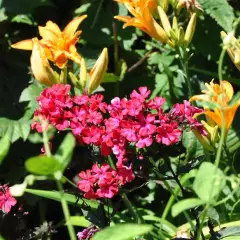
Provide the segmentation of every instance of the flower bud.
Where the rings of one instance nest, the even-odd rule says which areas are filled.
[[[191,16],[190,20],[188,24],[184,38],[184,46],[187,47],[190,43],[191,42],[195,31],[197,19],[197,14],[195,13],[194,12]]]
[[[45,85],[50,86],[56,83],[58,83],[59,79],[59,75],[54,71],[52,69],[47,59],[44,51],[39,42],[37,38],[33,38],[32,41],[33,41],[33,45],[31,59],[31,69],[34,76],[40,83]]]
[[[87,72],[86,63],[84,58],[82,58],[81,61],[80,73],[79,75],[81,88],[84,90],[86,86],[88,74]]]
[[[212,146],[210,141],[208,137],[209,136],[205,136],[201,134],[198,130],[194,129],[192,129],[192,131],[199,141],[204,148],[210,151],[214,152],[214,150],[213,146]]]
[[[104,48],[101,54],[97,60],[95,64],[90,73],[90,79],[88,88],[88,92],[89,94],[93,92],[101,83],[103,79],[103,78],[108,66],[108,52],[107,48]]]
[[[158,6],[157,8],[161,21],[163,27],[168,36],[170,35],[171,27],[171,25],[169,21],[168,17],[162,7]]]
[[[167,0],[159,0],[161,1],[157,0],[161,3],[159,3],[165,13],[166,12],[168,11],[169,1]]]

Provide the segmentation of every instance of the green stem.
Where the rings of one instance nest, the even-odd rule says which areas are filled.
[[[66,177],[64,176],[61,177],[71,185],[76,188],[79,187],[77,185]]]
[[[126,206],[131,214],[134,218],[135,222],[140,224],[142,223],[142,219],[141,218],[138,214],[136,210],[134,208],[132,204],[129,200],[126,194],[124,193],[122,193],[121,196]]]
[[[70,214],[69,210],[68,205],[63,195],[64,190],[61,182],[62,181],[56,180],[57,185],[60,195],[61,203],[65,219],[69,234],[70,238],[70,240],[76,240],[76,235],[73,227],[71,223],[70,222]]]
[[[49,145],[49,141],[46,129],[46,125],[47,125],[46,121],[42,120],[41,119],[41,123],[43,131],[43,142],[47,158],[48,157],[50,157],[52,155],[51,152]]]
[[[220,55],[218,65],[218,77],[221,82],[223,79],[222,68],[223,70],[223,63],[226,51],[224,48],[223,48]]]
[[[185,48],[179,48],[177,51],[179,55],[180,62],[183,72],[184,77],[186,81],[188,89],[188,96],[189,98],[194,95],[193,94],[193,93],[190,79],[188,67],[188,54]]]

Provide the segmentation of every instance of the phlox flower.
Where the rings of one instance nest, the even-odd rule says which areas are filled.
[[[10,192],[9,188],[7,184],[3,185],[0,185],[0,210],[4,212],[5,213],[9,213],[12,207],[16,205],[17,201],[16,200],[10,193]]]

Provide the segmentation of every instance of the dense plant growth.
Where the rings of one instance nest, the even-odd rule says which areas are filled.
[[[135,240],[182,239],[195,240],[218,239],[231,240],[240,238],[240,168],[238,163],[240,144],[240,129],[238,124],[240,100],[240,42],[239,38],[240,20],[240,6],[238,1],[214,0],[103,0],[67,1],[63,0],[11,1],[1,0],[0,4],[1,46],[1,68],[0,97],[1,103],[0,114],[0,240],[51,239]]]

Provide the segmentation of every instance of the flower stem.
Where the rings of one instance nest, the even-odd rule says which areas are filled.
[[[189,59],[187,51],[185,48],[179,48],[178,50],[177,48],[178,55],[179,53],[179,58],[183,73],[184,78],[187,84],[188,90],[188,97],[190,98],[193,94],[190,78],[189,74],[188,65],[188,61]]]
[[[221,82],[223,79],[222,68],[223,70],[223,63],[226,51],[224,48],[223,48],[220,55],[218,65],[218,77]]]
[[[125,204],[129,211],[132,215],[134,218],[135,222],[140,224],[142,223],[142,219],[138,214],[136,210],[134,208],[132,204],[129,200],[126,194],[124,193],[122,193],[121,196]]]
[[[61,203],[65,219],[69,234],[70,238],[70,240],[76,240],[76,235],[73,227],[71,223],[70,222],[70,214],[69,210],[68,205],[63,195],[63,191],[64,191],[61,181],[57,180],[56,181],[57,185],[60,195]]]

